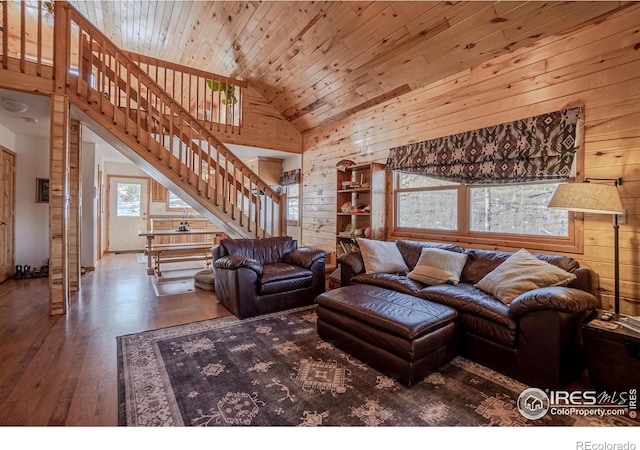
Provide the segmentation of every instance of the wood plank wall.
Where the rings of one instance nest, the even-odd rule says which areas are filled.
[[[603,178],[623,177],[624,183],[620,188],[623,205],[628,210],[627,223],[620,227],[621,312],[640,314],[640,5],[633,5],[603,20],[592,22],[563,35],[557,35],[434,83],[331,125],[304,133],[303,178],[302,244],[332,247],[335,241],[335,165],[341,159],[352,159],[358,164],[373,161],[385,162],[391,147],[466,131],[560,109],[570,105],[583,104],[585,111],[585,176]],[[599,274],[599,289],[603,306],[613,308],[613,232],[611,215],[585,215],[584,253],[572,256]]]
[[[243,89],[242,100],[243,115],[240,133],[225,133],[222,126],[221,131],[213,130],[217,137],[226,143],[258,147],[296,153],[302,153],[302,134],[295,129],[274,107],[270,105],[256,89],[250,86]]]
[[[68,171],[69,145],[69,135],[70,108],[68,96],[53,94],[51,98],[51,138],[49,178],[50,178],[49,193],[49,313],[53,315],[66,313],[69,306],[69,286],[67,260],[68,256],[68,210],[67,199],[69,178]]]
[[[69,288],[69,292],[75,292],[79,290],[81,286],[81,222],[82,218],[81,209],[81,142],[82,142],[80,121],[75,120],[71,120],[69,132],[69,208],[68,233],[68,266]]]

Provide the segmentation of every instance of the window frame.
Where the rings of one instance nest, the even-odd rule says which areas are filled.
[[[287,226],[296,227],[300,227],[300,208],[301,204],[300,199],[300,193],[301,187],[300,183],[294,183],[294,184],[282,186],[286,195],[286,222]],[[289,218],[289,203],[291,198],[294,198],[298,200],[298,220],[293,220]],[[298,196],[291,196],[289,192],[291,186],[298,186]]]
[[[179,198],[176,193],[172,193],[168,188],[167,190],[166,207],[166,211],[169,212],[181,212],[185,211],[185,208],[179,207],[181,208],[175,208],[170,206],[171,195],[173,195]],[[195,211],[192,207],[188,206],[186,209],[187,212],[193,212]]]
[[[492,248],[501,248],[510,247],[515,249],[524,248],[536,250],[564,253],[582,253],[584,248],[583,237],[583,213],[568,213],[568,236],[550,236],[474,231],[470,231],[470,219],[471,189],[475,186],[463,184],[448,186],[438,186],[414,188],[399,188],[400,171],[389,171],[388,176],[392,178],[388,181],[392,187],[389,200],[391,205],[388,221],[392,226],[388,238],[393,239],[407,239],[432,241],[443,241],[457,243],[463,246],[467,245]],[[458,221],[457,230],[446,230],[400,227],[398,225],[399,212],[398,207],[398,193],[407,192],[452,189],[458,189],[457,213]],[[525,184],[559,183],[558,179],[553,181]],[[578,181],[571,178],[570,182]]]

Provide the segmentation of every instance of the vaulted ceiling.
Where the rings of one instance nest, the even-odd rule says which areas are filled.
[[[512,2],[348,1],[309,2],[261,1],[93,1],[72,0],[72,4],[122,49],[228,76],[247,80],[288,120],[301,132],[338,120],[351,114],[487,61],[496,56],[529,44],[546,36],[562,32],[607,13],[628,2],[607,1],[579,2]]]

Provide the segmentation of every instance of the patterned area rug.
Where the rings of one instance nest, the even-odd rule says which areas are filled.
[[[584,426],[627,424],[620,419],[547,415],[538,421],[527,420],[516,410],[516,398],[527,386],[459,356],[409,389],[317,337],[315,306],[244,320],[229,317],[118,337],[120,425],[141,426],[228,426],[232,425],[275,426],[531,426],[539,425]]]

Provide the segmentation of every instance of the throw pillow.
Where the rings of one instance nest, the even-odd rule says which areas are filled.
[[[373,240],[358,238],[357,242],[361,252],[365,268],[366,273],[397,273],[409,270],[395,242]]]
[[[437,248],[424,248],[421,252],[420,257],[413,271],[409,272],[408,278],[418,281],[428,285],[435,285],[447,283],[457,285],[460,280],[460,275],[467,261],[467,255],[465,254]]]
[[[537,288],[564,285],[576,279],[576,275],[539,259],[523,248],[515,253],[485,276],[474,286],[492,295],[504,303],[508,305],[518,296],[523,293]]]

